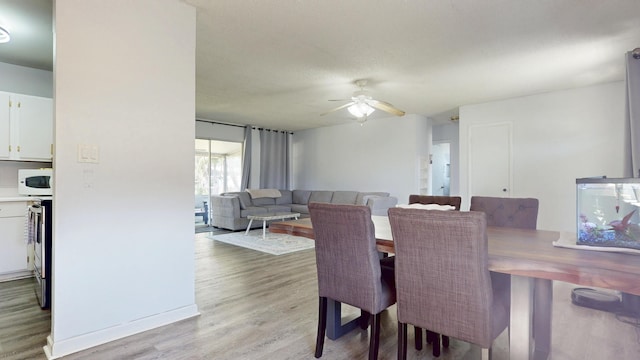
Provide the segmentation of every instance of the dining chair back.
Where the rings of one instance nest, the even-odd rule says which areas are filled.
[[[492,197],[474,196],[471,198],[470,211],[480,211],[485,213],[487,217],[487,226],[505,227],[527,229],[536,229],[539,203],[538,199],[532,198],[512,198]]]
[[[460,211],[461,203],[461,197],[457,196],[441,196],[423,195],[411,194],[409,197],[409,204],[413,204],[417,203],[422,204],[428,204],[449,205],[454,206],[456,210]]]
[[[486,215],[481,212],[448,212],[412,209],[394,208],[389,210],[389,218],[393,236],[396,258],[395,265],[398,327],[398,359],[406,359],[406,343],[407,323],[478,345],[484,349],[489,349],[494,339],[507,328],[509,321],[510,295],[507,287],[494,286],[488,268],[488,242],[486,232]]]
[[[537,198],[512,198],[492,197],[472,196],[469,210],[485,212],[487,216],[487,226],[504,227],[537,230],[537,221],[539,202]],[[553,283],[542,279],[535,279],[533,298],[533,331],[537,348],[550,350],[551,344],[551,334],[544,329],[551,329],[552,313],[543,304],[553,297]],[[492,279],[495,283],[501,283],[510,289],[511,285],[511,276],[503,273],[491,273]]]
[[[409,197],[409,204],[426,204],[449,205],[454,207],[454,210],[459,211],[461,207],[461,197],[457,196],[443,196],[425,195],[411,194]],[[438,357],[440,354],[440,342],[441,336],[428,329],[426,331],[427,343],[432,344],[432,352],[433,356]],[[415,337],[415,346],[416,350],[422,350],[422,329],[419,327],[414,327]],[[442,344],[445,348],[449,346],[449,338],[446,336],[442,336]]]
[[[396,302],[393,273],[389,276],[383,276],[376,244],[374,224],[371,219],[371,209],[366,206],[327,204],[326,203],[309,203],[309,211],[314,233],[318,283],[319,305],[319,317],[316,347],[316,359],[322,355],[326,326],[327,298],[351,305],[372,315],[369,354],[369,359],[377,359],[380,328],[380,313]]]

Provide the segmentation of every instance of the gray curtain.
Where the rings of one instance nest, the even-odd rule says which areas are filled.
[[[289,189],[290,185],[289,181],[290,175],[290,151],[289,153],[291,134],[287,132],[264,129],[260,129],[260,188]]]
[[[626,106],[627,126],[630,136],[627,140],[627,148],[630,153],[626,155],[629,165],[625,175],[629,177],[640,177],[640,48],[636,48],[626,54]]]
[[[252,126],[248,124],[245,128],[243,150],[243,158],[242,162],[243,166],[242,172],[241,187],[241,192],[249,188],[250,180],[251,159],[252,143]]]

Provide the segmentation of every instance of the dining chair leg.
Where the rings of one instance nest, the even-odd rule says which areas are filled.
[[[414,327],[415,347],[416,350],[422,350],[422,328],[415,326]]]
[[[441,352],[440,343],[440,334],[434,333],[432,348],[432,355],[435,357],[439,357]]]
[[[426,338],[427,344],[431,344],[434,340],[437,334],[432,331],[428,330],[426,330]]]
[[[326,329],[327,307],[327,297],[319,297],[319,312],[318,325],[316,345],[315,354],[315,358],[320,358],[322,355],[325,335]]]
[[[450,338],[448,336],[442,335],[442,345],[443,347],[448,348],[450,344]]]
[[[400,360],[406,360],[407,348],[407,324],[405,323],[398,322],[398,342],[397,346],[398,348],[397,359]]]
[[[369,360],[377,360],[378,356],[380,329],[381,324],[380,323],[381,317],[380,313],[371,316],[371,330],[370,339],[369,356]]]
[[[368,325],[369,327],[369,322],[371,315],[371,314],[364,310],[361,310],[361,314],[359,319],[358,321],[361,329],[367,329]]]

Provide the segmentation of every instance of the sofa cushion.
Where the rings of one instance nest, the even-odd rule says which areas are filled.
[[[304,204],[291,204],[291,212],[303,214],[309,214],[308,205]]]
[[[365,196],[372,195],[378,196],[382,196],[384,197],[389,196],[389,192],[359,192],[357,196],[355,203],[355,205],[366,205],[366,201]]]
[[[249,207],[253,206],[250,195],[246,192],[239,192],[237,193],[239,200],[241,209],[246,209]]]
[[[309,199],[309,203],[314,202],[326,203],[330,203],[333,195],[333,191],[312,191],[311,195]]]
[[[267,208],[263,207],[260,207],[253,206],[249,207],[245,210],[241,210],[240,213],[241,217],[245,218],[250,215],[256,215],[265,214],[269,212]]]
[[[262,198],[253,198],[252,201],[253,205],[258,206],[264,206],[271,205],[275,205],[275,198],[271,198],[266,197]]]
[[[358,197],[358,192],[356,191],[334,191],[331,199],[331,203],[336,204],[350,204],[352,205],[356,203],[357,195]]]
[[[276,205],[291,204],[293,203],[293,200],[292,191],[288,190],[280,190],[281,195],[280,197],[275,199],[276,201]]]
[[[303,190],[294,190],[292,196],[293,204],[304,204],[304,205],[308,204],[311,193],[311,191]]]
[[[267,205],[269,206],[264,206],[268,211],[270,213],[286,213],[291,212],[291,208],[290,206],[282,205]]]

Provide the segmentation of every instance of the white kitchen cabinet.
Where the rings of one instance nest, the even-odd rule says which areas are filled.
[[[53,99],[19,94],[0,92],[0,159],[27,161],[51,161],[53,153]]]
[[[11,111],[10,103],[11,99],[9,93],[0,92],[0,159],[9,159],[10,155],[11,137],[10,117]]]
[[[26,201],[14,201],[10,202],[0,202],[0,277],[4,278],[10,277],[12,273],[22,277],[29,269],[29,256],[28,247],[26,243],[27,237],[27,208],[28,206]]]

